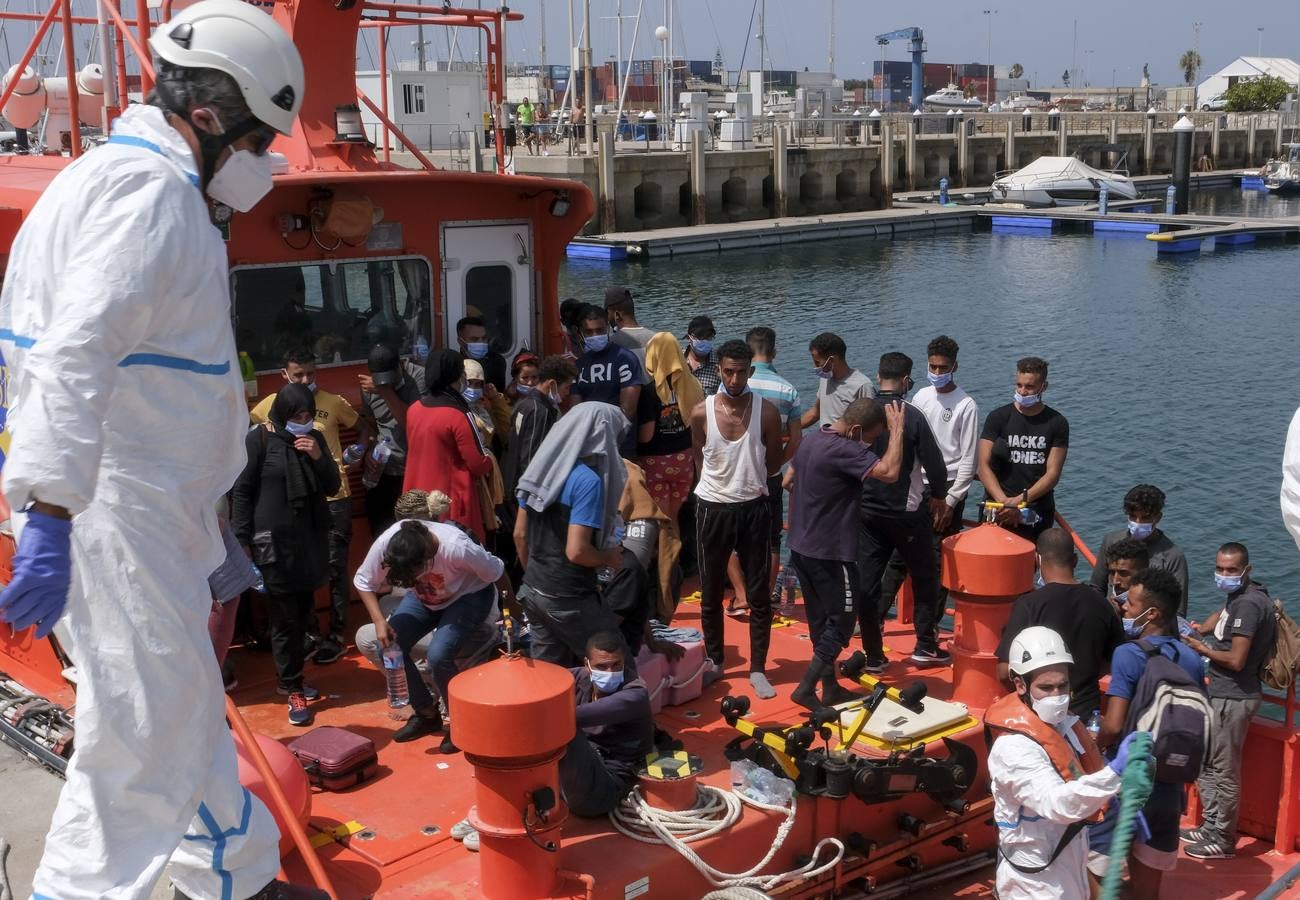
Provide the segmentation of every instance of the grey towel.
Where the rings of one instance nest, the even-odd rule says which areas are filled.
[[[517,484],[516,497],[529,508],[541,513],[558,500],[569,475],[577,462],[584,462],[596,471],[605,487],[605,511],[599,545],[604,550],[619,544],[615,532],[622,533],[623,525],[619,509],[627,474],[619,450],[620,443],[632,426],[619,407],[600,402],[584,402],[560,418],[547,435]]]

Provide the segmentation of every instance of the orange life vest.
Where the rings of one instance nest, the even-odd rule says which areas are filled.
[[[990,745],[1001,733],[1025,735],[1044,749],[1057,772],[1064,781],[1071,781],[1100,770],[1105,763],[1091,736],[1077,719],[1071,727],[1079,746],[1085,748],[1082,756],[1076,753],[1070,743],[1054,728],[1043,721],[1014,691],[997,700],[985,712],[986,737]],[[1086,821],[1101,822],[1104,808]]]

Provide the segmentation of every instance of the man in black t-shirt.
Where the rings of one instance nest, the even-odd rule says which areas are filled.
[[[1032,541],[1054,524],[1054,489],[1059,481],[1068,450],[1069,426],[1065,417],[1041,401],[1047,386],[1048,363],[1040,358],[1027,357],[1018,360],[1013,402],[994,410],[988,415],[980,438],[978,452],[978,473],[989,501],[1007,504],[997,517],[999,524]],[[1024,523],[1021,508],[1025,506],[1038,521]]]
[[[1017,598],[997,649],[998,675],[1004,684],[1011,688],[1008,659],[1011,641],[1027,626],[1045,626],[1059,633],[1074,660],[1070,668],[1071,699],[1070,711],[1085,721],[1100,704],[1099,678],[1108,672],[1112,653],[1125,639],[1122,622],[1107,599],[1089,585],[1080,583],[1074,576],[1077,559],[1071,536],[1062,529],[1052,528],[1045,531],[1036,543],[1038,562],[1044,586]]]

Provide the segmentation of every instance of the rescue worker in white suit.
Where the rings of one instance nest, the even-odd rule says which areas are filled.
[[[1015,691],[994,702],[984,714],[991,745],[988,762],[999,839],[999,862],[996,875],[996,890],[999,900],[1086,900],[1090,894],[1086,870],[1088,844],[1083,829],[1089,821],[1099,821],[1101,812],[1121,786],[1120,776],[1130,756],[1134,733],[1122,742],[1113,761],[1107,764],[1077,717],[1069,713],[1069,666],[1074,662],[1058,632],[1034,625],[1021,631],[1011,642],[1008,661]]]
[[[17,233],[0,301],[0,347],[9,377],[11,446],[1,474],[20,531],[12,581],[0,596],[0,616],[17,630],[34,625],[39,638],[62,617],[77,676],[76,747],[35,878],[33,897],[60,900],[146,898],[167,864],[179,895],[207,899],[324,897],[324,893],[277,882],[279,830],[267,809],[239,784],[233,742],[224,719],[222,683],[206,627],[210,601],[206,579],[224,557],[213,506],[243,468],[247,418],[231,325],[227,259],[206,199],[246,212],[273,187],[266,149],[276,133],[290,134],[304,93],[303,64],[288,34],[265,12],[237,0],[201,0],[158,28],[149,42],[156,58],[157,91],[118,117],[106,144],[87,153],[54,178]]]

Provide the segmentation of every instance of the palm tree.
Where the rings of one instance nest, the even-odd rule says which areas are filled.
[[[1180,57],[1178,63],[1179,67],[1183,70],[1185,84],[1192,85],[1200,68],[1202,61],[1200,54],[1195,50],[1187,50]]]
[[[1010,68],[1008,74],[1009,78],[1014,79],[1019,79],[1023,77],[1024,71],[1023,66],[1019,63],[1014,63]]]

